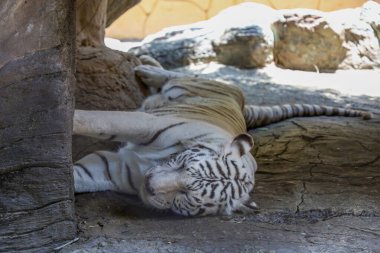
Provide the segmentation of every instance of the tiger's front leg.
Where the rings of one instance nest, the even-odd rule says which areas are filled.
[[[122,192],[130,194],[138,194],[143,177],[143,176],[139,170],[133,167],[125,156],[117,152],[101,151],[97,151],[86,156],[74,163],[73,169],[74,171],[74,178],[75,192],[79,193],[82,192],[93,192],[110,190]]]
[[[139,144],[149,143],[157,132],[162,131],[169,128],[183,123],[183,120],[172,117],[159,117],[143,112],[102,111],[93,111],[75,110],[73,122],[73,134],[82,135],[104,140],[128,142]]]

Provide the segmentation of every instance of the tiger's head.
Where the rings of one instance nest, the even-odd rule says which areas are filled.
[[[254,210],[256,206],[254,202],[250,201],[250,195],[253,190],[254,184],[254,174],[257,168],[256,163],[250,152],[253,145],[253,140],[251,136],[246,134],[242,134],[233,139],[234,140],[218,150],[201,145],[194,146],[177,155],[168,162],[152,168],[145,174],[144,181],[140,191],[140,195],[146,204],[159,209],[169,209],[178,214],[188,216],[196,216],[214,214],[231,214],[236,211],[246,212]]]

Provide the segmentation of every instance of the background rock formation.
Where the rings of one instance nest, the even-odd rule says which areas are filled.
[[[277,66],[296,70],[319,71],[334,71],[338,69],[371,69],[380,67],[380,50],[378,33],[380,10],[380,4],[370,1],[360,8],[343,10],[327,13],[314,10],[295,10],[277,11],[259,4],[246,3],[229,8],[209,20],[189,25],[165,29],[158,33],[147,37],[138,48],[130,49],[134,54],[149,54],[160,61],[165,68],[174,68],[193,63],[215,61],[228,65],[244,68],[253,68],[262,67],[274,61]]]
[[[122,1],[116,0],[79,0],[75,2],[77,7],[76,16],[76,27],[77,31],[76,38],[76,72],[75,74],[77,82],[75,89],[76,109],[95,110],[132,110],[138,108],[147,93],[146,88],[135,79],[133,68],[141,63],[135,56],[128,53],[118,51],[107,48],[104,44],[104,36],[106,24],[111,22],[129,8],[139,1],[134,0]],[[79,136],[74,136],[73,141],[73,157],[74,161],[95,150],[104,149],[114,149],[120,145],[116,143],[109,143]]]

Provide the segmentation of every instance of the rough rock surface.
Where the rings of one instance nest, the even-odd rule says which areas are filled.
[[[41,0],[37,5],[35,1],[15,0],[2,0],[0,4],[0,156],[0,252],[48,252],[74,238],[76,231],[71,154],[71,135],[73,110],[72,89],[74,82],[74,1],[60,0],[55,1]]]
[[[76,202],[81,241],[66,248],[61,252],[249,252],[377,252],[380,247],[380,201],[378,197],[380,192],[380,94],[377,96],[345,95],[333,89],[335,83],[331,84],[331,88],[323,90],[284,85],[280,82],[274,82],[273,76],[263,74],[256,70],[243,70],[221,65],[201,68],[188,67],[181,71],[237,84],[244,90],[248,103],[263,104],[293,103],[297,102],[323,104],[338,106],[350,106],[372,111],[375,117],[368,121],[357,118],[331,117],[305,118],[296,118],[251,131],[255,140],[254,152],[258,162],[255,191],[253,197],[260,208],[260,212],[252,215],[233,215],[229,217],[184,218],[167,213],[159,213],[145,208],[137,198],[110,192],[77,195]],[[350,72],[340,77],[341,86],[346,86],[348,75],[352,80],[360,72]],[[362,74],[372,80],[380,79],[380,72],[368,71]],[[311,75],[304,80],[316,79],[319,75],[312,73],[305,73]],[[336,74],[329,74],[328,80],[335,80]],[[289,74],[290,76],[300,76],[300,71]]]
[[[154,35],[148,36],[142,43],[141,47],[130,50],[137,55],[149,54],[159,61],[166,68],[174,68],[198,62],[218,61],[225,64],[241,67],[261,67],[272,61],[272,56],[273,35],[270,29],[270,24],[276,20],[277,16],[274,10],[263,5],[251,3],[244,3],[227,9],[209,20],[189,25],[168,28]]]
[[[315,70],[337,69],[339,65],[345,58],[347,53],[347,49],[342,47],[343,39],[329,26],[322,13],[314,11],[312,15],[309,11],[300,10],[299,13],[284,14],[283,18],[275,22],[272,27],[275,35],[274,54],[275,63],[279,66],[290,69]]]
[[[77,49],[76,62],[76,74],[77,84],[75,89],[76,109],[93,110],[129,110],[138,108],[146,93],[145,87],[138,83],[135,77],[133,68],[142,63],[133,55],[103,47],[94,48],[90,47],[81,47]]]
[[[248,26],[250,27],[238,28],[233,28],[226,31],[221,37],[219,41],[213,43],[213,48],[216,54],[217,61],[223,64],[235,66],[242,68],[250,68],[263,67],[272,62],[272,50],[273,40],[266,38],[259,26]]]
[[[245,68],[252,68],[263,67],[272,62],[273,57],[278,66],[291,69],[313,71],[333,71],[337,69],[368,69],[380,67],[380,49],[378,37],[379,29],[380,4],[370,1],[359,8],[342,10],[328,13],[314,10],[305,9],[276,11],[263,5],[251,3],[245,3],[228,8],[209,20],[189,25],[165,29],[158,33],[147,37],[140,46],[131,50],[135,55],[148,54],[159,60],[165,68],[174,68],[194,63],[215,61],[223,64]]]
[[[357,69],[367,69],[379,66],[379,55],[380,47],[374,31],[368,23],[361,21],[359,17],[360,9],[347,9],[326,14],[322,12],[306,10],[297,10],[285,11],[282,18],[275,22],[272,27],[275,35],[274,50],[274,57],[277,65],[285,68],[312,71],[318,70],[323,71],[352,68]]]
[[[110,19],[114,19],[124,11],[138,2],[134,0],[126,1],[110,0],[106,1],[102,0],[78,0],[76,3],[77,10],[76,15],[76,30],[77,28],[76,41],[77,46],[76,55],[76,67],[75,108],[89,110],[133,110],[138,108],[147,93],[147,89],[135,79],[133,68],[141,63],[135,55],[110,49],[104,46],[104,36],[106,24]],[[107,149],[116,149],[121,144],[111,142],[95,140],[87,137],[73,136],[73,160],[75,161],[87,154],[96,150]],[[108,12],[111,16],[107,18]]]
[[[118,51],[103,47],[78,47],[76,57],[76,79],[77,81],[74,93],[76,102],[75,105],[76,109],[91,110],[120,110],[125,111],[137,109],[143,100],[147,93],[147,89],[136,80],[134,73],[133,68],[141,63],[136,57],[128,53]],[[85,137],[74,136],[73,141],[73,159],[74,161],[93,151],[101,149],[114,149],[120,146],[120,144],[111,142],[101,141]]]
[[[82,46],[91,46],[95,47],[99,46],[104,45],[105,26],[108,26],[121,15],[129,9],[136,5],[141,0],[76,0],[76,41],[77,45]]]

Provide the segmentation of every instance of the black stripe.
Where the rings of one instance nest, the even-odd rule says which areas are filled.
[[[87,168],[83,165],[79,163],[75,163],[74,165],[79,167],[82,168],[85,173],[92,179],[93,179],[93,177],[90,171],[91,170],[87,170],[89,169]]]
[[[115,139],[117,136],[115,135],[111,135],[107,140],[107,141],[111,141]]]
[[[218,178],[213,171],[213,169],[211,165],[208,161],[206,161],[206,165],[209,170],[210,177],[211,176],[215,177],[213,178]]]
[[[178,122],[180,123],[176,123],[168,126],[156,132],[154,136],[147,142],[145,143],[140,144],[142,145],[148,145],[155,141],[161,134],[167,130],[176,126],[185,124],[187,122]]]
[[[231,175],[231,173],[228,163],[225,163],[227,171],[227,175],[229,179]]]
[[[198,215],[202,215],[205,211],[205,209],[204,208],[200,208],[196,214],[198,217]]]
[[[234,186],[232,182],[230,182],[231,184],[231,188],[232,198],[235,199],[235,191]]]
[[[105,164],[106,170],[105,172],[107,173],[105,174],[108,178],[108,179],[114,183],[111,177],[111,175],[109,169],[109,163],[106,157],[98,152],[95,152],[94,154],[100,157],[104,164]]]
[[[298,116],[299,115],[299,111],[298,107],[293,104],[292,103],[291,108],[293,112],[293,116]]]
[[[216,161],[216,165],[219,172],[222,176],[222,177],[227,179],[227,177],[223,171],[219,163],[217,162],[219,161]]]
[[[127,163],[125,163],[125,167],[127,171],[128,181],[131,187],[134,191],[138,193],[138,191],[134,184],[132,180],[130,168]]]
[[[282,119],[287,119],[288,117],[288,112],[287,108],[283,105],[280,106],[280,107],[282,111],[283,115]]]
[[[235,162],[236,161],[231,161],[231,163],[234,167],[236,172],[235,179],[239,179],[240,178],[240,174],[239,169]]]
[[[210,187],[212,188],[211,193],[209,197],[212,199],[213,199],[215,195],[215,191],[218,186],[218,184],[215,184]]]
[[[332,109],[332,115],[336,116],[339,115],[339,109],[335,107]]]
[[[238,185],[238,189],[239,199],[242,195],[242,191],[241,186],[239,181],[236,181],[237,187]]]
[[[304,104],[302,104],[303,112],[303,116],[310,116],[310,111],[308,107]]]

